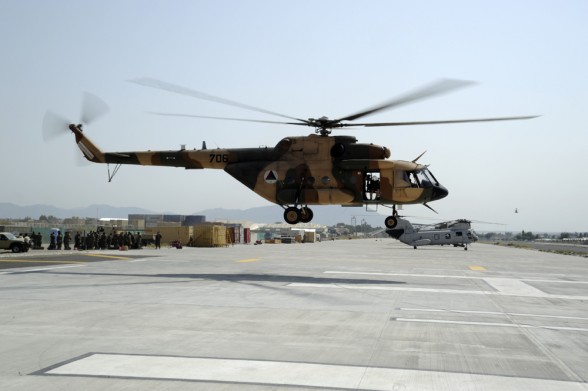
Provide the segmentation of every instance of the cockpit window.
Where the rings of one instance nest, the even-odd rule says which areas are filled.
[[[401,187],[424,188],[429,188],[435,186],[439,186],[439,183],[433,175],[428,169],[424,168],[423,169],[414,171],[397,171],[396,175],[398,179],[397,185]]]
[[[432,187],[433,184],[431,180],[427,174],[427,170],[416,171],[416,176],[417,176],[420,187],[426,188],[431,187]]]
[[[432,172],[427,169],[427,173],[431,178],[432,179],[434,184],[438,186],[439,186],[439,183],[435,177],[432,173]]]
[[[402,171],[401,174],[402,181],[411,187],[416,188],[428,188],[434,186],[438,186],[439,184],[435,177],[426,169],[426,168],[416,171]]]

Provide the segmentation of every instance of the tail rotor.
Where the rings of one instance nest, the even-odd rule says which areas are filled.
[[[47,111],[44,116],[42,126],[42,137],[45,142],[51,141],[61,136],[68,134],[70,130],[69,125],[73,122],[63,116],[51,111]],[[107,113],[109,109],[107,104],[97,96],[87,92],[83,93],[80,118],[79,124],[89,125]],[[84,165],[88,163],[87,159],[83,158],[83,155],[78,154],[77,165]]]
[[[89,125],[107,113],[109,109],[105,102],[95,95],[85,92],[84,93],[82,99],[82,103],[80,119],[80,123],[84,125]],[[47,111],[44,116],[42,127],[42,134],[44,141],[50,141],[62,135],[67,134],[69,130],[69,126],[73,121],[51,111]]]

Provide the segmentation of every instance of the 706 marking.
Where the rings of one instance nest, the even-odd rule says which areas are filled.
[[[209,162],[212,163],[212,162],[221,163],[228,163],[229,161],[228,154],[209,154],[210,158]]]

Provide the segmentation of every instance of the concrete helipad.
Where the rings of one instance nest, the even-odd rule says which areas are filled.
[[[14,261],[0,272],[0,384],[2,390],[283,390],[291,389],[394,390],[588,390],[588,258],[477,244],[466,250],[450,247],[425,247],[414,250],[391,239],[365,239],[305,244],[253,245],[208,249],[196,248],[55,254],[45,258],[47,252],[0,256],[0,264]]]

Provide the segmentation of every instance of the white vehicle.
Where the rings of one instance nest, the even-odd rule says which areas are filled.
[[[29,250],[29,245],[25,242],[23,238],[19,238],[9,232],[0,232],[0,250],[11,250],[13,253],[26,252]]]

